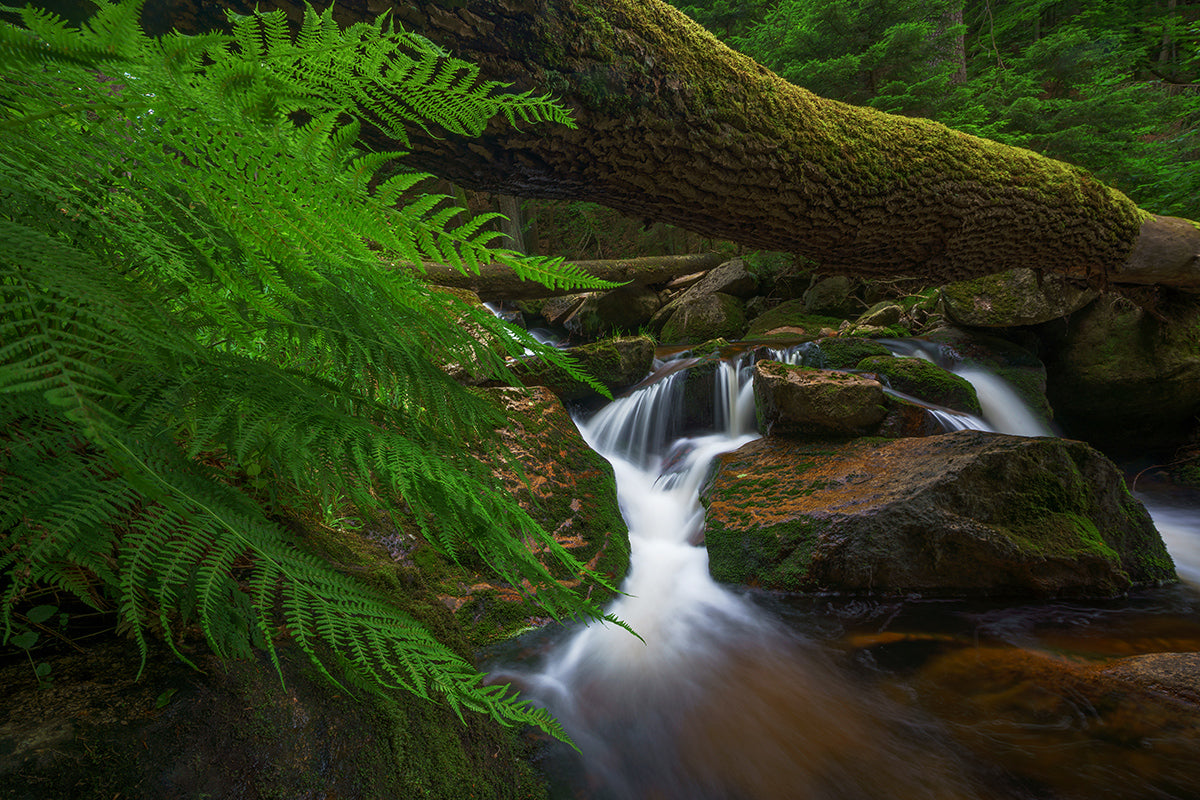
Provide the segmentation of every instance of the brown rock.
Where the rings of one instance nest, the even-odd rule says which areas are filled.
[[[760,428],[765,433],[779,435],[849,436],[867,433],[884,418],[887,412],[882,387],[878,381],[846,373],[823,371],[771,361],[760,361],[755,364],[753,381]]]
[[[864,594],[919,594],[937,596],[1112,596],[1135,586],[1176,580],[1173,564],[1144,507],[1128,493],[1118,468],[1085,443],[961,431],[937,436],[882,441],[861,439],[848,442],[764,438],[723,456],[702,498],[707,507],[705,536],[715,579],[789,591],[829,591]]]

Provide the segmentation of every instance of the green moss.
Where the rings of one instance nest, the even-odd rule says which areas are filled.
[[[935,404],[977,415],[982,413],[976,390],[968,381],[924,359],[872,356],[857,363],[857,369],[883,375],[895,390]]]
[[[872,340],[858,337],[839,337],[823,339],[818,342],[823,358],[823,365],[830,369],[841,369],[852,368],[866,358],[873,357],[890,357],[890,353],[886,347]]]
[[[817,541],[815,525],[808,521],[797,521],[778,525],[745,529],[735,533],[730,531],[709,531],[706,535],[706,543],[711,555],[712,575],[717,582],[754,585],[770,588],[798,589],[811,583],[809,567]]]
[[[800,328],[811,338],[819,337],[821,329],[830,329],[837,330],[843,320],[839,318],[808,314],[804,310],[804,300],[794,299],[783,303],[765,312],[752,320],[745,339],[759,339],[776,328]]]

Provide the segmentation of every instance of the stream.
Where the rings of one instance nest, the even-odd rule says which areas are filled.
[[[718,365],[714,396],[718,430],[705,435],[679,436],[685,370],[674,371],[576,422],[587,443],[611,462],[631,543],[631,567],[611,612],[631,626],[640,638],[610,624],[537,631],[497,658],[500,671],[518,675],[526,696],[555,713],[578,748],[544,744],[540,761],[556,797],[595,800],[887,800],[946,799],[1187,798],[1200,796],[1200,784],[1171,764],[1169,753],[1194,753],[1196,734],[1173,750],[1166,722],[1146,720],[1160,732],[1152,748],[1141,740],[1121,741],[1105,713],[1045,680],[1013,679],[1017,667],[1036,673],[1044,657],[1062,657],[1083,665],[1142,652],[1200,652],[1200,505],[1159,486],[1142,494],[1185,582],[1110,601],[1029,604],[785,596],[717,585],[709,575],[698,492],[713,458],[756,438],[750,356],[744,353]],[[954,413],[942,424],[1025,435],[1053,435],[1002,380],[981,370],[957,370],[976,386],[984,411],[982,419]],[[936,357],[920,343],[888,342],[896,354]],[[772,351],[775,359],[805,364],[811,349]]]

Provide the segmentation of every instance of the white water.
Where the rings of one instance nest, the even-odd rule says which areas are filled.
[[[944,348],[935,344],[918,340],[880,340],[894,355],[921,358],[932,362],[967,380],[976,390],[982,409],[983,425],[969,424],[949,429],[956,430],[967,428],[1024,436],[1055,436],[1054,432],[1025,402],[1008,382],[988,370],[964,365],[956,360],[944,357]]]
[[[607,610],[636,630],[638,638],[614,625],[594,624],[580,629],[553,653],[539,673],[521,680],[529,697],[553,711],[579,748],[588,787],[572,786],[569,796],[612,800],[674,800],[900,798],[966,797],[944,756],[918,753],[930,738],[924,728],[886,702],[845,681],[816,647],[790,633],[756,606],[711,580],[706,549],[697,542],[705,516],[697,496],[714,458],[756,439],[750,357],[746,355],[719,366],[714,400],[722,431],[670,441],[662,432],[682,417],[680,388],[686,371],[677,372],[610,404],[579,427],[586,441],[613,464],[621,510],[630,530],[631,564],[619,598]]]
[[[989,795],[969,785],[968,769],[949,754],[937,730],[908,710],[849,683],[816,647],[787,632],[771,617],[710,579],[706,549],[696,543],[703,529],[704,513],[697,496],[713,458],[756,439],[749,355],[722,364],[716,373],[714,402],[721,431],[703,436],[676,439],[685,370],[678,371],[605,407],[579,428],[587,442],[613,464],[622,512],[630,529],[631,565],[621,596],[608,610],[636,630],[640,639],[615,626],[598,624],[582,628],[554,651],[538,673],[523,680],[528,696],[554,713],[580,749],[579,773],[554,796],[600,800],[851,800],[913,800],[917,798],[968,800]],[[1195,510],[1149,506],[1184,579],[1200,584],[1200,517]],[[1024,435],[1047,435],[1045,427],[1032,427],[1009,407],[1024,405],[1008,386],[974,376],[989,424]],[[947,411],[944,422],[950,428],[983,426],[983,421]],[[771,356],[796,363],[810,354],[783,352]]]

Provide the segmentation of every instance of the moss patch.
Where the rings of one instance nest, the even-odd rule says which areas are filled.
[[[979,416],[982,412],[975,388],[966,380],[924,359],[873,356],[864,359],[855,366],[859,370],[876,373],[886,377],[892,389],[932,403]]]

